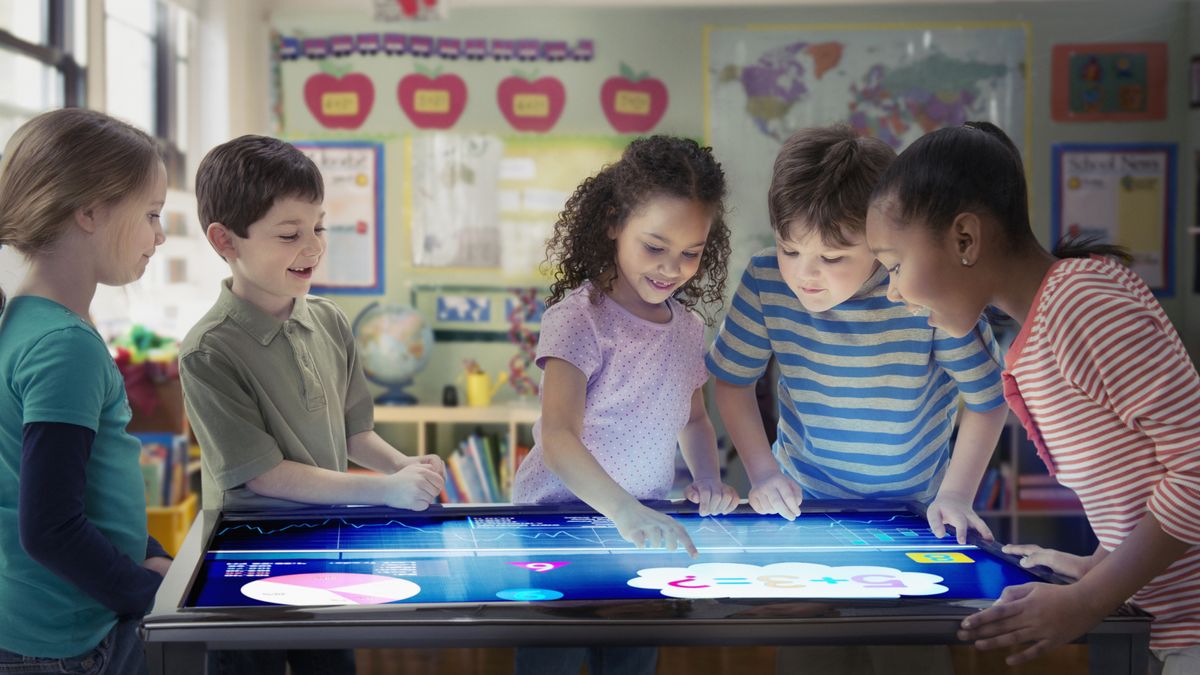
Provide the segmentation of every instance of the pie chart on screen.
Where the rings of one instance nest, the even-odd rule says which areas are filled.
[[[421,591],[418,585],[405,579],[379,575],[344,573],[312,573],[281,576],[255,580],[242,586],[241,593],[251,599],[274,604],[298,606],[361,605],[382,604],[403,600],[414,596]]]

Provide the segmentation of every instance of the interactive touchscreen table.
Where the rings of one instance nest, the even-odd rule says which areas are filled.
[[[610,521],[582,507],[467,507],[436,509],[420,514],[373,508],[342,507],[269,514],[203,512],[193,526],[143,625],[152,673],[201,673],[204,649],[486,646],[601,644],[882,644],[953,643],[960,619],[995,600],[1006,586],[1033,581],[1062,582],[1051,575],[1025,570],[991,544],[934,539],[918,509],[910,506],[855,502],[808,503],[797,521],[755,514],[744,505],[731,515],[700,518],[691,505],[659,504],[686,527],[701,555],[637,548],[622,539]],[[1089,633],[1091,672],[1145,672],[1150,617],[1126,606]]]

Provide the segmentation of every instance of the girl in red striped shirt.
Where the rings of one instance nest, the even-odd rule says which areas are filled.
[[[931,323],[956,336],[970,332],[986,306],[996,306],[1022,325],[1006,357],[1005,395],[1052,475],[1077,493],[1100,545],[1085,558],[1034,546],[1006,546],[1025,566],[1044,565],[1077,581],[1068,585],[1033,583],[1007,588],[993,606],[964,620],[959,636],[982,649],[1022,646],[1006,660],[1014,666],[1079,637],[1128,599],[1155,615],[1150,646],[1166,673],[1200,672],[1200,434],[1200,378],[1174,328],[1143,281],[1113,257],[1127,257],[1121,248],[1083,243],[1068,244],[1051,253],[1040,247],[1030,227],[1024,174],[1018,150],[1002,131],[990,123],[975,122],[929,133],[904,151],[885,173],[875,191],[867,221],[867,242],[890,273],[889,297],[929,310]]]

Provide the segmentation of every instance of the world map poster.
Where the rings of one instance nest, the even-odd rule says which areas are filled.
[[[732,185],[734,232],[748,233],[764,245],[770,244],[765,198],[773,162],[782,142],[798,129],[845,121],[861,133],[880,138],[899,151],[926,132],[971,120],[988,120],[1003,128],[1023,151],[1027,140],[1028,80],[1028,24],[1023,22],[989,22],[969,24],[832,24],[705,27],[705,76],[706,136],[729,174],[741,178]],[[744,257],[754,252],[743,250],[737,240],[734,249]]]

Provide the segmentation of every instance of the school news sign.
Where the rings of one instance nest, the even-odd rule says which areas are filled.
[[[1053,175],[1051,240],[1054,244],[1064,237],[1092,237],[1102,242],[1118,244],[1130,250],[1134,257],[1133,268],[1159,297],[1174,294],[1174,257],[1173,246],[1175,213],[1176,145],[1163,143],[1141,143],[1137,144],[1060,144],[1053,147],[1052,169]]]

